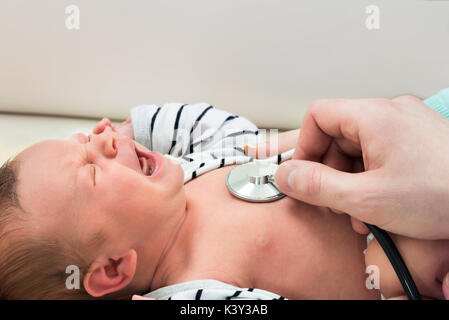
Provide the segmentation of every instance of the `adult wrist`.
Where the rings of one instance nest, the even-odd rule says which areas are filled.
[[[425,100],[424,99],[424,103],[434,110],[438,112],[445,117],[449,119],[449,88],[446,88],[437,93],[437,94],[430,97]]]

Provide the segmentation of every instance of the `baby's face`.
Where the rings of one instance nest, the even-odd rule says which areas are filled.
[[[110,131],[106,131],[100,134],[87,137],[79,133],[67,140],[49,140],[35,144],[18,155],[19,168],[17,192],[22,209],[28,214],[27,219],[36,232],[49,232],[65,237],[74,233],[84,241],[99,231],[104,232],[110,246],[133,245],[155,228],[172,214],[185,207],[185,195],[183,185],[183,171],[179,164],[160,155],[146,151],[150,160],[138,161],[143,154],[136,151],[136,144],[128,137]],[[150,177],[142,172],[141,164],[151,165],[153,172]]]

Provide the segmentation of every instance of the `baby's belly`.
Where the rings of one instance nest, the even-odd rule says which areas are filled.
[[[227,268],[227,273],[234,273],[241,287],[255,287],[271,291],[291,299],[367,299],[380,297],[378,292],[366,289],[365,284],[366,277],[363,251],[366,247],[366,237],[354,233],[347,215],[338,215],[326,209],[309,205],[287,197],[277,201],[268,203],[252,203],[239,200],[231,195],[225,185],[225,178],[232,166],[206,173],[185,185],[187,197],[200,197],[195,203],[197,207],[195,211],[208,227],[202,235],[204,246],[200,251],[207,252],[213,251],[215,256],[227,257],[228,261],[237,261],[233,264],[239,267],[234,269]],[[250,279],[245,286],[245,279]]]

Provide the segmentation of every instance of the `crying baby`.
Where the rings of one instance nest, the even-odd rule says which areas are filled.
[[[161,299],[235,299],[239,298],[288,299],[379,299],[382,293],[386,298],[404,295],[400,282],[378,243],[374,240],[367,245],[366,236],[354,232],[348,215],[332,213],[328,208],[314,206],[286,197],[274,202],[262,203],[245,202],[231,195],[224,184],[227,174],[236,165],[251,161],[256,155],[251,155],[245,145],[259,142],[259,129],[247,119],[206,104],[185,105],[173,103],[162,106],[146,105],[133,108],[129,119],[116,127],[107,118],[100,121],[89,135],[77,134],[66,140],[46,140],[33,145],[2,166],[0,172],[0,294],[3,299],[129,299],[135,294]],[[423,296],[443,299],[441,288],[442,270],[441,251],[449,249],[449,241],[424,241],[391,235]],[[276,150],[267,152],[277,162],[288,161],[299,134],[299,129],[277,134]],[[75,266],[79,276],[79,285],[67,286],[67,266]],[[377,286],[366,285],[370,276],[365,272],[369,266],[375,266],[379,281]],[[260,151],[268,144],[258,143]]]

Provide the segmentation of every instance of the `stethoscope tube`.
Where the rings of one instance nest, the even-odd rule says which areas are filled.
[[[401,256],[390,236],[389,236],[387,232],[374,225],[369,224],[365,223],[376,239],[384,251],[393,267],[399,279],[406,294],[410,300],[421,300],[421,296],[412,277]]]

